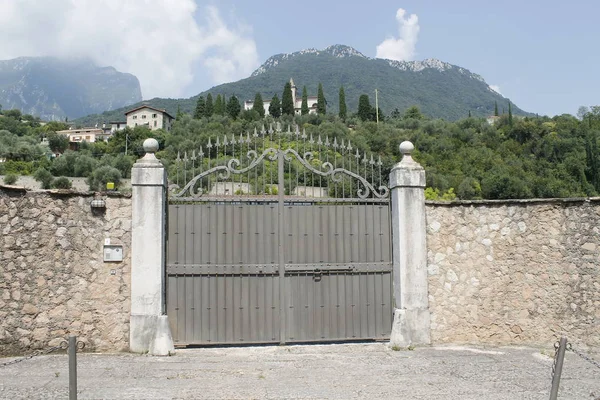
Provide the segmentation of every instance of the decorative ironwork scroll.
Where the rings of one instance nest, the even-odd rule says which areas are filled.
[[[388,199],[390,189],[383,183],[381,158],[361,151],[344,138],[330,137],[319,133],[316,137],[295,125],[283,130],[279,122],[267,129],[263,126],[245,134],[209,138],[205,144],[197,149],[188,149],[178,153],[175,162],[175,169],[170,176],[173,199],[188,200],[199,200],[204,196],[242,195],[257,196],[276,195],[282,186],[285,190],[284,195],[292,197],[342,198],[351,200]],[[283,172],[278,164],[281,157],[284,163]]]

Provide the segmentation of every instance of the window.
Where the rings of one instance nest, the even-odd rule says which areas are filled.
[[[142,114],[142,119],[146,119],[147,116],[144,114],[143,116]]]
[[[131,118],[133,119],[137,119],[137,115],[135,115]]]
[[[157,122],[155,119],[154,123],[154,127],[157,127]]]
[[[152,118],[157,118],[157,114],[155,112],[153,115],[152,113]]]

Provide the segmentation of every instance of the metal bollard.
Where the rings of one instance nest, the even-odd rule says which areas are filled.
[[[567,337],[561,337],[559,345],[556,356],[554,369],[552,379],[552,386],[550,396],[550,400],[557,400],[560,380],[561,376],[564,359],[567,343]]]
[[[77,336],[69,336],[68,357],[69,355],[69,400],[77,400],[77,361],[76,357],[77,349]]]

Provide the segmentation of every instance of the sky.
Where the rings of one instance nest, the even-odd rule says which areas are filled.
[[[234,81],[247,77],[270,56],[310,48],[323,49],[332,44],[349,45],[369,57],[409,60],[438,59],[463,67],[482,76],[490,86],[524,110],[542,115],[575,114],[580,106],[600,105],[599,53],[595,40],[600,37],[600,25],[596,21],[600,11],[600,2],[589,0],[573,0],[567,3],[554,0],[506,0],[499,2],[460,0],[380,0],[373,2],[350,0],[326,0],[319,2],[294,2],[263,0],[0,0],[0,59],[30,56],[89,57],[100,65],[110,65],[122,72],[131,72],[139,78],[144,98],[163,97],[190,97],[221,83]]]

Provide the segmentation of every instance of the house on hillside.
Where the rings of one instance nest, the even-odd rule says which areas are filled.
[[[84,142],[93,143],[99,141],[107,141],[111,135],[110,131],[106,132],[106,131],[100,128],[81,128],[79,129],[72,129],[56,131],[57,134],[64,135],[68,137],[70,143],[79,143]]]
[[[108,124],[110,124],[110,129],[111,133],[114,133],[121,130],[125,129],[126,125],[127,127],[127,122],[125,121],[112,121]]]
[[[292,91],[292,97],[294,100],[294,108],[296,116],[301,114],[302,99],[302,95],[298,91],[296,86],[292,78],[290,78],[290,82]],[[307,99],[309,114],[317,114],[317,108],[318,96],[308,96]],[[254,105],[254,100],[246,100],[244,103],[244,110],[251,110]],[[263,101],[263,107],[265,111],[265,115],[269,114],[270,99],[266,101]]]
[[[71,128],[67,130],[56,131],[57,134],[67,136],[69,140],[69,148],[72,150],[77,150],[79,146],[79,143],[85,142],[89,143],[93,143],[101,141],[107,141],[112,135],[111,131],[104,129],[95,127],[93,128],[85,128],[75,129]]]
[[[164,109],[160,109],[147,105],[143,105],[136,108],[125,112],[126,120],[126,125],[131,128],[138,126],[142,126],[146,125],[151,130],[163,129],[167,131],[171,131],[172,124],[175,118]]]

